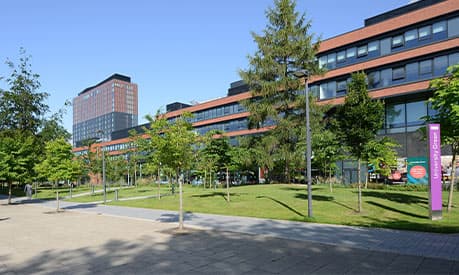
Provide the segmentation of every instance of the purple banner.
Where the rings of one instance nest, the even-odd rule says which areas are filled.
[[[428,124],[428,130],[429,164],[429,200],[431,219],[441,219],[442,203],[442,181],[441,158],[441,147],[440,124]]]

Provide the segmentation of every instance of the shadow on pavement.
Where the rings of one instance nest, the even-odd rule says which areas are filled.
[[[46,250],[21,264],[10,267],[8,271],[18,274],[43,273],[114,274],[219,274],[306,274],[311,273],[334,274],[366,274],[370,273],[379,274],[399,272],[406,273],[429,273],[431,267],[435,266],[437,272],[445,274],[458,272],[458,262],[368,251],[343,247],[240,234],[217,231],[190,231],[186,234],[167,234],[167,231],[156,232],[162,238],[153,238],[149,236],[140,236],[133,240],[111,239],[99,245],[70,250]]]

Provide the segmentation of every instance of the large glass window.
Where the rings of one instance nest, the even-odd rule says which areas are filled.
[[[448,37],[452,37],[459,36],[459,17],[455,17],[457,18],[453,18],[449,20],[448,21]]]
[[[386,107],[386,128],[391,128],[404,127],[405,125],[405,105],[406,104],[403,103],[399,104],[388,104]]]
[[[425,101],[418,101],[414,102],[410,102],[406,104],[406,108],[407,126],[411,126],[420,125],[424,124],[424,120],[422,118],[426,116],[427,114],[427,107]]]
[[[347,85],[347,81],[345,80],[341,81],[337,81],[336,84],[337,82],[336,86],[337,84],[336,92],[337,96],[342,96],[346,94]]]

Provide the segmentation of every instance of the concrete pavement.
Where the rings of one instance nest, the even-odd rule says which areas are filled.
[[[0,273],[24,274],[29,273],[70,273],[74,274],[105,273],[191,273],[268,274],[273,273],[292,274],[317,273],[328,274],[407,273],[430,274],[459,274],[458,236],[426,233],[278,221],[260,219],[189,213],[185,216],[185,225],[194,228],[200,228],[206,230],[192,230],[185,234],[176,234],[175,230],[177,218],[177,212],[108,206],[92,204],[60,203],[65,212],[55,213],[56,202],[51,201],[45,202],[24,203],[6,206],[6,201],[0,201],[0,234],[6,236],[0,249]]]

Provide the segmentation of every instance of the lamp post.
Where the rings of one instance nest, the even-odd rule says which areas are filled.
[[[295,77],[300,78],[305,78],[305,91],[306,107],[305,111],[306,115],[306,176],[307,180],[308,198],[308,217],[313,217],[312,208],[312,191],[311,184],[312,186],[311,173],[311,134],[309,113],[309,99],[308,84],[309,70],[301,70],[294,73]]]
[[[102,179],[103,187],[104,201],[104,205],[106,202],[106,174],[105,159],[104,148],[101,144],[102,158]],[[100,134],[104,135],[104,131],[102,130],[98,130],[97,133],[102,133]],[[103,136],[100,140],[102,143],[104,140]]]

